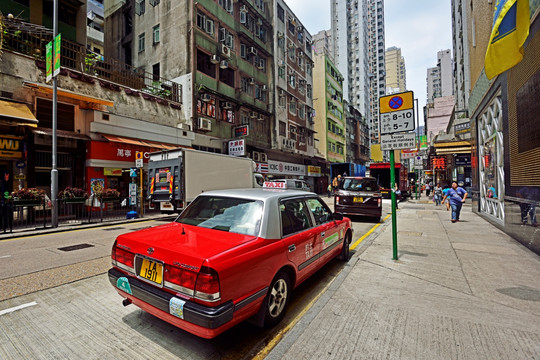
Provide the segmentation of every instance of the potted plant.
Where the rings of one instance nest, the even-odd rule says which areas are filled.
[[[114,201],[119,200],[120,194],[118,190],[109,188],[104,188],[100,190],[95,192],[95,194],[96,198],[103,202],[110,202]]]
[[[16,190],[11,193],[13,200],[15,206],[37,206],[42,205],[44,199],[46,195],[45,190],[34,188],[21,188],[23,189]]]
[[[65,201],[67,203],[83,203],[89,197],[87,192],[84,189],[72,187],[68,187],[58,193],[58,198]]]

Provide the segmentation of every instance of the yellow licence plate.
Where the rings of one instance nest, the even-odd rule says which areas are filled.
[[[145,279],[161,285],[162,284],[162,280],[163,268],[162,264],[147,259],[143,259],[141,267],[139,272],[139,276]]]
[[[363,202],[363,197],[354,197],[353,200],[353,202]]]

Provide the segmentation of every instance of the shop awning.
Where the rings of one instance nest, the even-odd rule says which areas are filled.
[[[436,155],[457,154],[471,154],[471,146],[469,142],[465,141],[457,141],[455,142],[436,143],[434,144]]]
[[[79,133],[69,131],[61,130],[57,130],[56,132],[58,137],[75,139],[88,141],[91,138],[87,136]],[[48,128],[38,128],[31,131],[35,134],[40,135],[52,136],[52,129]]]
[[[147,140],[143,140],[121,137],[115,135],[103,134],[101,135],[110,141],[134,145],[157,148],[165,150],[170,150],[182,147],[186,147],[180,145],[168,144],[157,142]]]
[[[89,96],[87,95],[79,94],[66,90],[61,89],[57,89],[57,95],[85,102],[108,106],[114,106],[114,102]],[[40,92],[49,94],[53,94],[53,89],[51,86],[25,81],[24,84],[27,87],[32,88]]]
[[[26,126],[37,127],[38,121],[32,113],[26,104],[19,103],[8,101],[0,100],[0,118],[5,118],[9,120],[9,124],[12,126],[13,122],[17,125],[22,125]]]

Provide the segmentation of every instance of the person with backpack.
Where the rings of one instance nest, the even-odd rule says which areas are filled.
[[[435,186],[434,191],[434,195],[435,205],[437,206],[441,205],[441,201],[443,192],[442,192],[443,190],[439,183]]]

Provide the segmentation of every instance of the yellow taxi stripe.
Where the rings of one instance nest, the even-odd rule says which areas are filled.
[[[351,250],[353,250],[366,238],[378,227],[392,215],[390,214],[388,214],[383,220],[383,222],[381,222],[375,225],[366,233],[361,237],[353,244],[350,247]]]

